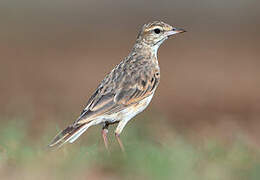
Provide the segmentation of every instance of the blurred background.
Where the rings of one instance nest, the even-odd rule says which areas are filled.
[[[37,1],[33,0],[0,0],[0,7],[0,139],[0,175],[1,179],[75,179],[202,179],[260,179],[260,172],[260,130],[260,70],[260,21],[259,0],[217,0],[168,0],[156,1],[134,0],[130,1],[58,0]],[[100,134],[101,127],[92,128],[73,145],[68,145],[57,151],[46,151],[46,146],[57,132],[75,120],[83,108],[88,99],[104,76],[129,53],[135,41],[138,32],[142,25],[155,20],[161,20],[174,26],[183,28],[189,32],[168,39],[161,47],[158,56],[161,69],[161,82],[153,100],[148,109],[128,124],[121,136],[127,150],[126,157],[121,153],[115,141],[112,127],[110,136],[111,156],[106,153]]]

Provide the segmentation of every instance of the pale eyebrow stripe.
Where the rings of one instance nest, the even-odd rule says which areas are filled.
[[[158,28],[162,30],[164,29],[160,26],[154,26],[152,27],[151,27],[147,29],[144,30],[147,31],[148,31]]]

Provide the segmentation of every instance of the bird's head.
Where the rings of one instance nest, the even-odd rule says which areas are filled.
[[[143,25],[143,26],[140,32],[139,33],[138,38],[137,40],[142,42],[149,46],[154,47],[159,47],[168,37],[173,35],[176,34],[186,32],[184,29],[174,27],[161,21],[154,21],[154,22]]]

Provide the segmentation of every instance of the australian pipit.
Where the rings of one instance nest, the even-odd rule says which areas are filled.
[[[90,98],[85,108],[75,122],[57,135],[53,140],[49,146],[51,147],[56,146],[61,146],[67,142],[73,143],[75,140],[91,126],[100,124],[103,126],[102,130],[102,134],[106,148],[108,149],[107,134],[109,125],[118,123],[115,133],[116,138],[122,150],[124,151],[124,147],[119,137],[120,134],[128,121],[141,112],[148,106],[160,81],[160,70],[157,58],[157,51],[160,46],[168,37],[178,33],[186,32],[184,30],[179,28],[175,28],[161,21],[156,21],[154,22],[143,25],[138,35],[136,42],[129,55],[114,68],[104,79]]]

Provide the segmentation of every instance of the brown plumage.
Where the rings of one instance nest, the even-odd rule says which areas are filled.
[[[107,141],[106,136],[108,127],[110,124],[119,123],[119,124],[115,132],[121,148],[124,149],[119,137],[119,135],[128,121],[147,107],[160,81],[160,70],[157,58],[157,51],[162,42],[172,35],[177,33],[186,32],[182,29],[174,28],[168,24],[158,21],[157,21],[144,25],[139,33],[135,44],[130,54],[109,73],[100,84],[89,100],[84,110],[76,121],[56,136],[49,146],[51,147],[56,146],[60,146],[67,142],[73,142],[85,131],[91,126],[99,124],[103,124],[103,137],[107,149]]]

